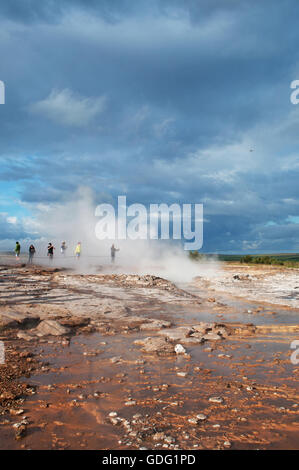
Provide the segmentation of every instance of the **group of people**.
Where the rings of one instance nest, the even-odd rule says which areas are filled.
[[[31,244],[29,248],[29,256],[28,263],[31,264],[33,263],[33,258],[36,251],[34,245]],[[16,258],[19,259],[21,250],[21,246],[19,242],[17,240],[16,245],[14,250]]]
[[[55,247],[54,246],[50,241],[47,248],[47,257],[48,255],[50,261],[53,259]],[[29,254],[28,263],[31,264],[33,263],[33,259],[36,251],[34,246],[32,243],[29,248]],[[75,256],[79,261],[79,259],[81,255],[81,242],[78,242],[76,246],[74,252]],[[113,243],[110,249],[111,255],[111,262],[114,263],[115,261],[115,253],[120,250],[115,247]],[[21,247],[20,243],[17,240],[15,248],[15,254],[17,259],[20,257]],[[64,240],[61,244],[60,251],[63,257],[65,255],[68,247],[67,246],[65,241]]]
[[[49,243],[48,246],[47,251],[48,249],[48,256],[52,259],[54,255],[54,252],[55,248],[52,243]],[[76,246],[75,251],[74,253],[77,259],[79,259],[81,254],[81,242],[78,242]],[[63,257],[64,256],[65,256],[67,249],[68,248],[65,241],[64,240],[61,244],[60,251]]]

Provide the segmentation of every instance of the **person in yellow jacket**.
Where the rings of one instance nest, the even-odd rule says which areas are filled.
[[[75,255],[77,258],[78,259],[80,258],[81,252],[81,242],[78,242],[75,249]]]

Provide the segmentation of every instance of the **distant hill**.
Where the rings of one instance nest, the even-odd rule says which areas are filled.
[[[197,252],[190,252],[189,254],[190,258],[196,261],[208,259],[216,259],[220,261],[233,262],[237,262],[249,264],[256,264],[279,265],[283,265],[289,267],[299,267],[299,253],[290,253],[258,254],[251,255],[251,254],[243,255],[245,254],[223,254],[219,253],[215,254],[210,253],[206,254]]]

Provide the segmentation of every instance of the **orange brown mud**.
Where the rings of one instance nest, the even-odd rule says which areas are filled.
[[[40,267],[1,265],[0,270],[0,338],[6,347],[6,363],[0,366],[0,449],[290,449],[299,449],[299,419],[298,366],[291,363],[291,342],[299,338],[297,285],[299,281],[297,270],[246,267],[223,265],[213,277],[201,275],[191,283],[177,286],[169,281],[151,276],[100,274],[96,275],[79,275],[71,272]],[[173,347],[180,343],[187,353],[176,354]],[[143,350],[153,345],[150,353]]]

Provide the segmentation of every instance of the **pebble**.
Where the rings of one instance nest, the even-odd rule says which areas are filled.
[[[130,401],[125,402],[125,406],[131,406],[136,405],[136,401],[132,400],[128,400]]]
[[[11,409],[10,410],[10,414],[13,415],[17,416],[23,414],[24,412],[24,410],[22,409],[17,410]]]
[[[223,401],[224,401],[222,397],[210,397],[209,400],[209,402],[217,403],[221,404],[219,403],[223,403]]]
[[[188,421],[190,424],[196,425],[198,423],[198,419],[196,418],[189,418]]]
[[[152,438],[154,441],[158,441],[163,440],[166,438],[165,434],[162,432],[157,432],[159,433],[155,433]]]
[[[117,357],[112,357],[110,360],[111,363],[118,363],[120,362],[122,358],[119,356],[115,356]]]
[[[201,421],[203,421],[207,419],[207,416],[201,413],[197,415],[196,418]]]
[[[176,344],[175,349],[174,347],[176,354],[184,354],[186,353],[186,349],[180,344]]]

